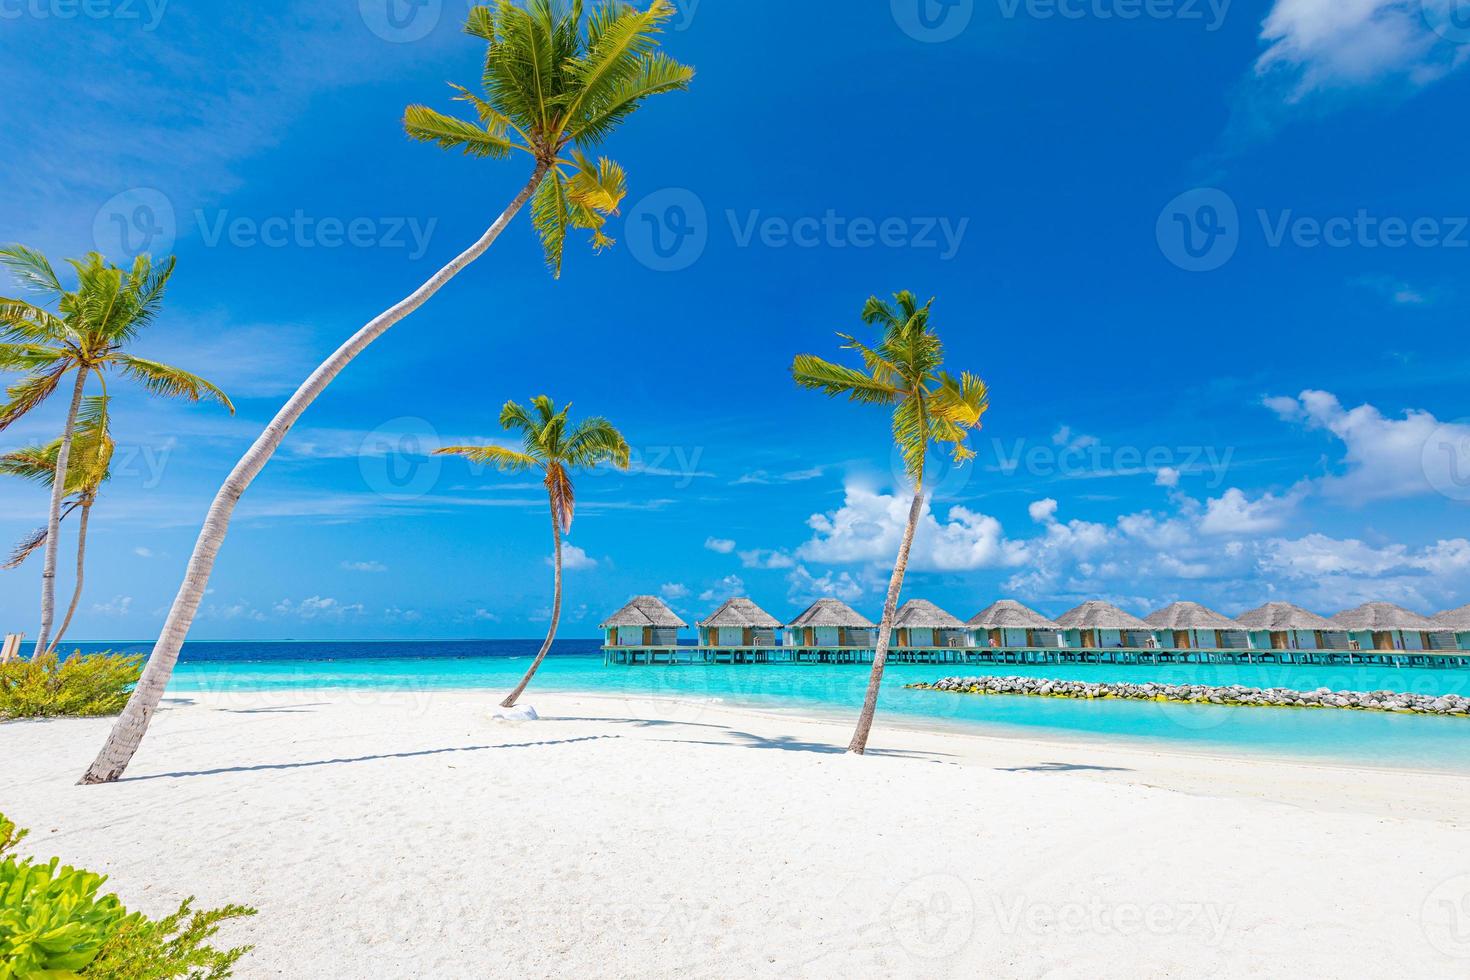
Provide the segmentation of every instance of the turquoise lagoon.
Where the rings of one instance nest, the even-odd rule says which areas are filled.
[[[1009,737],[1113,742],[1235,756],[1293,758],[1317,762],[1470,773],[1470,719],[1313,709],[1239,708],[1177,704],[970,696],[905,690],[903,684],[958,674],[999,674],[1095,681],[1163,682],[1400,691],[1428,694],[1470,694],[1470,670],[1368,667],[1175,665],[939,666],[891,664],[886,671],[879,716],[907,726],[958,730]],[[437,642],[188,643],[168,690],[172,694],[282,690],[503,690],[517,681],[540,643],[533,641],[445,641]],[[657,696],[684,700],[691,721],[700,703],[718,702],[850,719],[863,698],[867,666],[791,665],[604,667],[597,641],[560,640],[538,674],[532,690],[581,691],[620,697]],[[147,652],[149,643],[81,644],[85,651]]]

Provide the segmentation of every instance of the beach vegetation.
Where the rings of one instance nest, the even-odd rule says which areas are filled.
[[[912,292],[900,291],[891,302],[870,296],[861,314],[864,323],[881,331],[878,341],[872,347],[848,334],[839,334],[844,349],[858,352],[862,368],[838,364],[810,354],[796,355],[791,369],[796,385],[861,404],[891,407],[893,440],[903,460],[903,473],[911,485],[911,504],[885,599],[865,701],[848,751],[859,754],[865,751],[875,711],[898,603],[914,536],[924,507],[926,466],[932,446],[946,446],[956,466],[965,464],[976,455],[966,442],[971,431],[978,429],[989,402],[986,384],[976,375],[966,372],[956,377],[943,369],[944,347],[930,320],[933,298],[921,307]]]
[[[0,664],[0,720],[58,717],[95,717],[116,715],[121,711],[142,671],[143,656],[102,653],[84,656],[78,651],[63,660],[54,651],[34,657]]]
[[[529,407],[508,400],[499,416],[502,428],[521,437],[520,451],[496,445],[456,446],[437,450],[436,455],[457,455],[479,463],[491,463],[505,473],[540,471],[549,500],[554,546],[553,554],[554,582],[550,624],[544,642],[522,679],[500,704],[506,708],[513,707],[528,686],[551,647],[558,627],[563,593],[563,536],[571,531],[576,498],[570,472],[574,469],[590,470],[604,462],[626,470],[630,461],[630,447],[619,431],[605,418],[591,417],[574,424],[569,422],[570,403],[559,409],[550,397],[542,395],[533,398]]]
[[[118,779],[141,742],[204,596],[216,556],[222,546],[235,506],[305,411],[345,367],[383,333],[419,308],[461,271],[484,254],[528,202],[549,269],[559,275],[566,238],[571,231],[587,231],[596,250],[614,244],[603,230],[607,216],[617,213],[626,192],[626,171],[599,152],[616,130],[650,98],[687,89],[694,71],[660,51],[659,36],[676,11],[670,0],[651,0],[645,8],[614,0],[592,5],[579,0],[501,0],[471,8],[464,32],[486,43],[480,92],[454,87],[471,118],[447,114],[422,105],[408,106],[402,119],[408,137],[479,159],[503,160],[522,153],[531,168],[523,186],[483,235],[408,296],[364,325],[303,382],[230,473],[211,504],[179,591],[132,700],[81,782],[94,783]]]
[[[38,977],[96,977],[111,980],[214,980],[230,976],[235,963],[249,951],[249,946],[221,949],[209,945],[223,921],[255,914],[254,910],[237,904],[203,911],[193,910],[192,898],[184,901],[175,912],[157,921],[127,909],[116,895],[101,891],[107,877],[62,864],[55,856],[45,863],[15,857],[14,850],[28,834],[0,814],[0,979]]]

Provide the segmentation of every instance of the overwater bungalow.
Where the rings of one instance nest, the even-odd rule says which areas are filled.
[[[1159,647],[1172,651],[1248,649],[1249,641],[1247,631],[1237,622],[1198,603],[1185,601],[1173,603],[1145,617],[1145,621],[1153,629]]]
[[[1088,655],[1091,651],[1152,649],[1157,646],[1150,624],[1106,601],[1090,600],[1059,616],[1056,621],[1063,629],[1065,649],[1082,651],[1084,661],[1094,659]],[[1113,659],[1110,655],[1096,659]]]
[[[970,645],[971,638],[965,623],[928,600],[910,599],[896,611],[894,622],[894,635],[890,644],[892,657],[897,660],[935,662],[936,658],[947,659],[945,655],[963,662],[962,651]]]
[[[699,637],[698,645],[708,662],[764,662],[779,643],[778,631],[781,627],[780,622],[748,598],[736,597],[727,600],[707,617],[696,623]]]
[[[1279,601],[1268,603],[1235,617],[1235,621],[1247,630],[1252,648],[1277,651],[1347,649],[1347,637],[1342,628],[1328,619],[1294,604]]]
[[[823,662],[848,662],[861,659],[857,654],[863,651],[871,651],[875,644],[876,625],[846,604],[834,598],[824,598],[817,601],[785,626],[785,646],[794,650],[797,660],[813,659]]]
[[[1062,640],[1062,627],[1056,622],[1014,600],[1004,599],[994,603],[970,619],[967,624],[975,633],[977,645],[997,650],[1048,649],[1060,647]]]
[[[1383,602],[1369,602],[1331,617],[1332,622],[1349,634],[1351,650],[1374,651],[1454,651],[1455,639],[1453,631],[1427,617],[1391,603]]]
[[[1459,651],[1470,651],[1470,604],[1458,608],[1444,611],[1430,618],[1440,626],[1452,630],[1456,638],[1456,644]]]
[[[625,663],[648,662],[676,662],[679,644],[679,631],[688,625],[660,599],[650,594],[635,597],[599,626],[605,633],[605,661]]]

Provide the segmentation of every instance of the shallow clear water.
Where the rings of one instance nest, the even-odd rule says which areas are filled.
[[[1095,681],[1163,682],[1399,691],[1427,694],[1470,694],[1470,670],[1372,667],[1163,665],[931,666],[892,664],[887,668],[879,714],[902,715],[906,722],[1002,735],[1151,744],[1218,754],[1283,756],[1317,761],[1470,772],[1470,719],[1313,709],[1282,709],[963,695],[903,690],[903,684],[954,675],[999,674]],[[350,688],[363,693],[382,690],[506,689],[517,681],[539,644],[533,641],[449,641],[374,643],[188,643],[169,688],[171,693]],[[695,719],[701,702],[714,701],[852,717],[865,691],[868,666],[796,665],[604,667],[597,641],[561,641],[538,673],[533,689],[679,697],[690,702],[682,711]],[[151,644],[82,644],[86,651],[146,652]]]

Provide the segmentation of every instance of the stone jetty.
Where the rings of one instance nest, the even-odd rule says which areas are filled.
[[[1319,688],[1310,692],[1279,688],[1256,688],[1238,685],[1219,686],[1152,683],[1099,683],[1019,676],[956,676],[929,683],[908,684],[906,688],[966,694],[1035,696],[1077,699],[1112,699],[1266,707],[1327,708],[1465,717],[1470,716],[1470,698],[1454,694],[1432,696],[1383,690],[1364,692]]]

